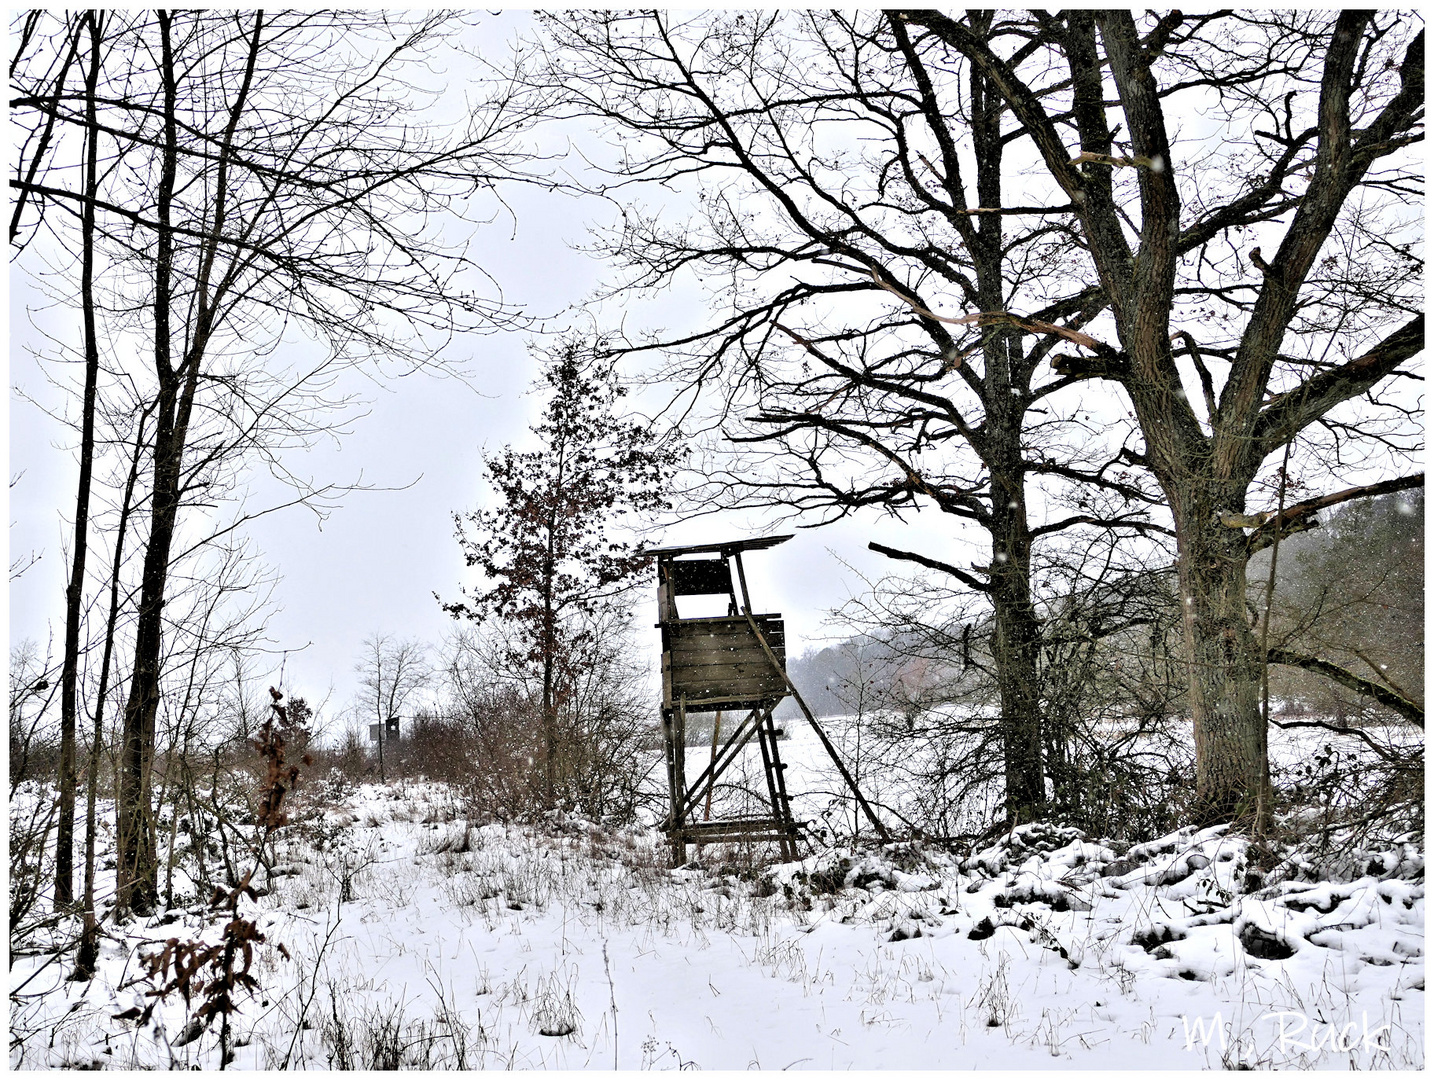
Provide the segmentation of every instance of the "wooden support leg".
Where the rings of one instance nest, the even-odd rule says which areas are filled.
[[[780,848],[783,858],[789,860],[795,857],[795,849],[787,832],[791,823],[790,810],[786,800],[785,785],[781,775],[783,767],[777,752],[774,726],[770,708],[765,711],[757,731],[774,823],[781,833]]]
[[[674,867],[686,864],[686,845],[683,833],[686,821],[683,803],[686,790],[685,772],[686,716],[685,698],[680,698],[674,711],[674,749],[673,764],[674,782],[672,798],[673,814],[672,826],[675,830],[672,841]]]
[[[763,720],[759,722],[757,733],[759,746],[763,764],[764,780],[765,778],[771,810],[774,818],[780,821],[780,813],[777,801],[777,795],[773,773],[771,752],[768,743],[768,732],[764,715]]]
[[[681,805],[681,792],[676,783],[674,739],[674,728],[671,710],[664,709],[662,715],[662,730],[664,745],[665,761],[669,792],[669,813],[665,828],[670,830],[676,826],[677,813]]]
[[[867,801],[829,739],[786,672],[784,667],[771,648],[747,605],[743,612],[755,636],[773,669],[780,674],[792,696],[855,797],[859,805],[883,842],[889,842],[892,838]]]
[[[781,844],[784,857],[791,861],[798,857],[795,822],[791,810],[789,796],[785,781],[786,764],[780,760],[777,733],[771,710],[765,715],[771,749],[772,767],[776,795],[777,815],[785,834]]]
[[[665,827],[672,845],[672,857],[674,866],[681,865],[685,860],[685,849],[676,839],[681,817],[682,791],[678,784],[676,768],[676,753],[675,726],[672,710],[664,709],[662,724],[669,794],[669,812]]]

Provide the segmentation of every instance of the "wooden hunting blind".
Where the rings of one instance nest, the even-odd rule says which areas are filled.
[[[743,552],[769,549],[792,538],[788,534],[726,543],[648,549],[657,560],[659,623],[662,645],[662,720],[671,803],[666,828],[675,865],[686,863],[686,844],[738,841],[777,842],[784,858],[796,859],[799,828],[792,815],[772,712],[788,694],[794,697],[879,834],[886,840],[886,833],[785,672],[785,629],[780,614],[753,614],[742,559]],[[754,736],[759,744],[765,781],[765,807],[761,813],[712,819],[712,795],[719,779]],[[687,717],[697,713],[715,713],[708,764],[690,786],[687,779]],[[726,614],[683,618],[678,611],[678,597],[726,598]],[[724,714],[746,714],[722,739]]]

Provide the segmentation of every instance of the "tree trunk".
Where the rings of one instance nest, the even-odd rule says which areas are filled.
[[[1013,825],[1036,819],[1045,803],[1044,748],[1038,658],[1042,633],[1031,598],[1030,563],[1032,543],[1026,511],[1025,468],[1021,440],[1030,388],[1030,366],[1022,352],[1021,336],[1007,332],[989,333],[982,349],[985,366],[983,404],[986,410],[987,437],[975,441],[990,472],[990,530],[992,550],[988,592],[994,609],[993,657],[999,691],[1008,824]],[[973,66],[970,75],[970,125],[977,166],[976,183],[979,206],[1002,206],[1002,103],[988,77]],[[970,247],[982,310],[1000,310],[1005,304],[1004,228],[1000,214],[979,216]],[[982,34],[990,30],[992,12],[973,13],[973,27]]]
[[[136,633],[135,660],[124,716],[120,768],[119,806],[117,811],[119,840],[118,887],[120,907],[141,914],[151,911],[157,898],[157,863],[151,795],[151,778],[161,675],[162,617],[178,496],[177,491],[182,445],[171,432],[156,444],[155,482],[149,539],[144,562]]]
[[[96,809],[98,772],[103,739],[103,716],[107,700],[119,607],[119,583],[125,543],[143,446],[146,413],[141,413],[136,431],[133,454],[120,508],[110,580],[110,603],[93,716],[93,741],[90,749],[87,772],[86,830],[83,907],[83,930],[76,961],[75,977],[87,978],[93,973],[98,956],[98,921],[95,908]]]
[[[551,596],[545,596],[543,663],[542,719],[545,765],[545,799],[550,807],[554,805],[557,786],[557,733],[554,673],[556,658],[555,626]],[[551,569],[547,578],[551,582]]]
[[[1246,604],[1246,553],[1243,532],[1220,523],[1215,507],[1243,510],[1244,485],[1223,485],[1224,505],[1203,488],[1169,488],[1180,540],[1178,565],[1183,619],[1185,658],[1189,669],[1191,709],[1196,753],[1196,797],[1200,823],[1241,820],[1258,832],[1268,826],[1271,795],[1265,728],[1260,709],[1261,656]]]
[[[1043,730],[1038,659],[1042,631],[1030,596],[1030,564],[1031,540],[1026,522],[1020,470],[998,472],[992,469],[992,490],[1003,494],[993,498],[990,597],[995,614],[992,648],[1000,700],[1007,817],[1012,825],[1035,819],[1045,802]]]
[[[181,396],[180,381],[172,366],[170,302],[174,236],[170,219],[177,167],[176,87],[168,12],[159,12],[165,139],[157,205],[154,322],[155,367],[160,386],[155,440],[150,532],[143,567],[131,685],[124,713],[117,813],[118,850],[117,904],[122,910],[143,914],[152,910],[157,898],[157,864],[151,796],[151,779],[162,648],[162,619],[171,547],[178,508],[182,456],[197,367],[191,364]]]
[[[1035,654],[1041,634],[1030,600],[1026,582],[1019,570],[1006,574],[996,574],[993,567],[992,594],[995,628],[993,647],[1001,707],[1001,725],[1006,785],[1006,808],[1010,825],[1035,820],[1044,804],[1044,770],[1039,682]]]
[[[81,616],[88,549],[88,521],[94,453],[94,436],[99,360],[94,288],[95,212],[98,158],[96,110],[96,96],[100,62],[99,12],[90,11],[83,17],[90,34],[91,54],[86,77],[86,124],[85,200],[82,210],[81,237],[81,304],[85,377],[82,405],[79,475],[77,484],[72,565],[66,592],[65,634],[61,686],[61,739],[59,773],[59,809],[56,838],[56,869],[54,901],[57,908],[68,907],[73,901],[73,846],[76,792],[76,749],[78,718],[77,690]]]
[[[542,716],[545,768],[545,800],[550,808],[555,805],[557,786],[557,730],[555,680],[558,646],[554,590],[556,583],[557,565],[556,548],[560,526],[557,513],[558,499],[566,482],[567,444],[565,432],[556,446],[556,491],[548,494],[551,503],[546,520],[545,547],[541,572],[541,584],[543,608],[541,649],[543,670]]]

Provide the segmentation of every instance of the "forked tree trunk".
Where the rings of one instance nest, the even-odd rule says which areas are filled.
[[[125,710],[117,820],[119,845],[116,901],[120,909],[142,913],[152,910],[158,898],[156,845],[151,794],[151,777],[160,689],[164,611],[172,548],[182,494],[183,463],[202,361],[215,325],[219,289],[211,290],[211,275],[225,232],[232,139],[245,103],[259,47],[262,16],[255,19],[247,66],[216,154],[212,223],[200,247],[192,307],[177,329],[172,311],[176,232],[172,218],[179,158],[178,74],[171,37],[172,14],[162,10],[156,16],[160,31],[163,134],[160,181],[157,186],[154,277],[154,366],[159,386],[150,527],[143,568],[130,692]]]

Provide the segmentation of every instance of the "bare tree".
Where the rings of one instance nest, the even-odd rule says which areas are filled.
[[[384,754],[384,744],[388,737],[387,724],[391,718],[396,718],[415,696],[427,686],[432,676],[426,646],[414,640],[393,638],[385,634],[373,634],[365,640],[361,657],[356,665],[361,687],[356,703],[358,714],[372,717],[379,730],[378,746],[380,781],[386,781]]]
[[[375,369],[424,366],[453,329],[493,327],[514,315],[503,303],[486,300],[463,279],[474,268],[431,229],[432,220],[513,171],[518,158],[507,139],[522,120],[500,95],[476,103],[457,125],[413,125],[414,98],[428,96],[423,64],[444,41],[448,17],[159,11],[106,15],[92,117],[68,84],[77,37],[53,16],[21,17],[12,80],[12,115],[26,134],[11,185],[19,197],[11,236],[26,252],[68,250],[75,216],[94,221],[96,298],[80,296],[65,268],[39,277],[58,297],[98,316],[115,354],[148,353],[149,368],[132,371],[117,358],[118,376],[152,411],[148,447],[147,526],[125,717],[119,817],[121,906],[144,912],[156,899],[151,773],[169,570],[186,549],[185,508],[235,494],[241,460],[258,456],[312,506],[326,493],[282,465],[282,450],[308,444],[345,400],[332,389],[342,367],[371,361]],[[103,162],[94,190],[76,182],[66,164],[89,132]],[[317,352],[290,335],[296,324],[321,343]]]
[[[90,11],[79,17],[67,18],[63,37],[72,39],[65,52],[75,53],[82,36],[89,51],[84,63],[83,201],[81,205],[79,306],[82,314],[82,348],[85,374],[81,402],[80,460],[76,491],[72,561],[65,596],[65,631],[61,678],[61,733],[54,903],[63,910],[73,902],[73,853],[76,786],[76,736],[79,707],[77,691],[82,613],[88,549],[91,486],[95,453],[95,426],[100,356],[95,295],[96,200],[99,188],[98,86],[103,35],[101,11]],[[17,204],[11,228],[19,220],[21,207]]]
[[[1079,241],[1056,207],[1033,205],[1021,180],[1025,162],[1011,154],[1004,110],[991,76],[927,36],[913,37],[905,23],[873,13],[744,12],[700,15],[607,13],[548,19],[547,87],[561,83],[570,110],[623,132],[605,192],[623,197],[623,220],[598,246],[624,269],[615,293],[668,286],[693,274],[710,282],[719,308],[711,324],[688,336],[669,335],[636,344],[669,360],[664,375],[696,398],[686,421],[737,444],[736,461],[703,463],[710,479],[693,505],[788,506],[821,523],[872,508],[900,516],[928,506],[950,516],[956,535],[975,529],[990,554],[976,563],[873,544],[880,553],[943,575],[990,605],[1007,814],[1014,822],[1035,816],[1046,799],[1039,670],[1041,627],[1031,583],[1032,550],[1048,538],[1075,527],[1149,530],[1152,494],[1120,474],[1121,434],[1084,421],[1069,378],[1052,373],[1047,361],[1057,344],[1091,340],[1079,329],[1102,309],[1099,294],[1069,272]],[[1046,512],[1047,493],[1073,482],[1118,496],[1108,514]],[[693,193],[698,211],[675,219],[635,203],[629,189],[658,184]],[[989,11],[971,13],[973,34],[1004,34]]]
[[[658,441],[648,424],[618,414],[625,389],[619,384],[612,361],[594,358],[590,349],[570,340],[549,355],[540,383],[548,395],[541,421],[531,429],[540,442],[535,450],[519,450],[512,446],[485,458],[486,478],[496,498],[492,506],[454,518],[467,565],[478,568],[485,582],[465,591],[465,600],[442,605],[454,617],[502,622],[512,668],[536,671],[540,688],[545,788],[550,803],[558,793],[562,744],[559,721],[586,682],[585,668],[607,627],[651,559],[639,550],[635,533],[641,515],[664,509],[668,495],[663,485],[678,455]]]
[[[1200,818],[1268,817],[1267,745],[1258,707],[1262,654],[1245,612],[1245,560],[1279,533],[1308,522],[1310,506],[1252,520],[1245,504],[1266,460],[1296,438],[1340,485],[1359,454],[1389,474],[1418,442],[1411,399],[1390,392],[1422,345],[1415,144],[1422,136],[1423,34],[1399,13],[1183,14],[892,11],[878,17],[785,13],[686,18],[623,14],[548,21],[555,52],[548,79],[563,71],[578,110],[625,131],[611,191],[643,182],[698,185],[699,217],[675,224],[624,199],[624,218],[605,246],[629,271],[625,286],[654,287],[690,274],[721,276],[732,307],[717,327],[660,343],[688,361],[675,371],[694,389],[726,384],[720,418],[728,435],[781,453],[790,471],[769,489],[777,499],[842,515],[868,505],[899,512],[926,501],[988,530],[992,562],[973,571],[950,561],[887,550],[958,580],[992,602],[1012,813],[1040,799],[1041,751],[1029,556],[1033,541],[1070,522],[1029,520],[1033,478],[1062,477],[1130,500],[1103,524],[1133,527],[1147,498],[1139,472],[1153,476],[1178,534],[1185,653],[1196,732]],[[1122,386],[1132,409],[1130,431],[1103,387],[1082,398],[1074,384],[1092,378]],[[1074,455],[1072,421],[1091,415],[1090,459]]]
[[[1310,428],[1327,431],[1339,463],[1352,452],[1348,439],[1380,439],[1389,449],[1414,446],[1418,433],[1391,428],[1413,405],[1380,395],[1424,346],[1418,262],[1411,245],[1417,234],[1418,164],[1408,148],[1422,139],[1424,36],[1411,18],[1394,12],[1136,16],[1127,10],[1011,16],[1006,41],[936,11],[903,11],[891,18],[941,41],[985,73],[1011,122],[1010,137],[1030,143],[1068,220],[1078,229],[1117,344],[1093,338],[1085,354],[1056,360],[1066,373],[1115,380],[1130,398],[1145,443],[1137,458],[1155,476],[1170,505],[1176,526],[1202,818],[1247,817],[1258,830],[1269,819],[1270,795],[1266,733],[1258,706],[1263,656],[1245,610],[1248,555],[1309,520],[1310,507],[1248,516],[1246,501],[1264,462]],[[1178,119],[1209,106],[1214,133],[1183,132]],[[1339,407],[1362,397],[1385,421]],[[1209,361],[1229,365],[1218,383]]]

